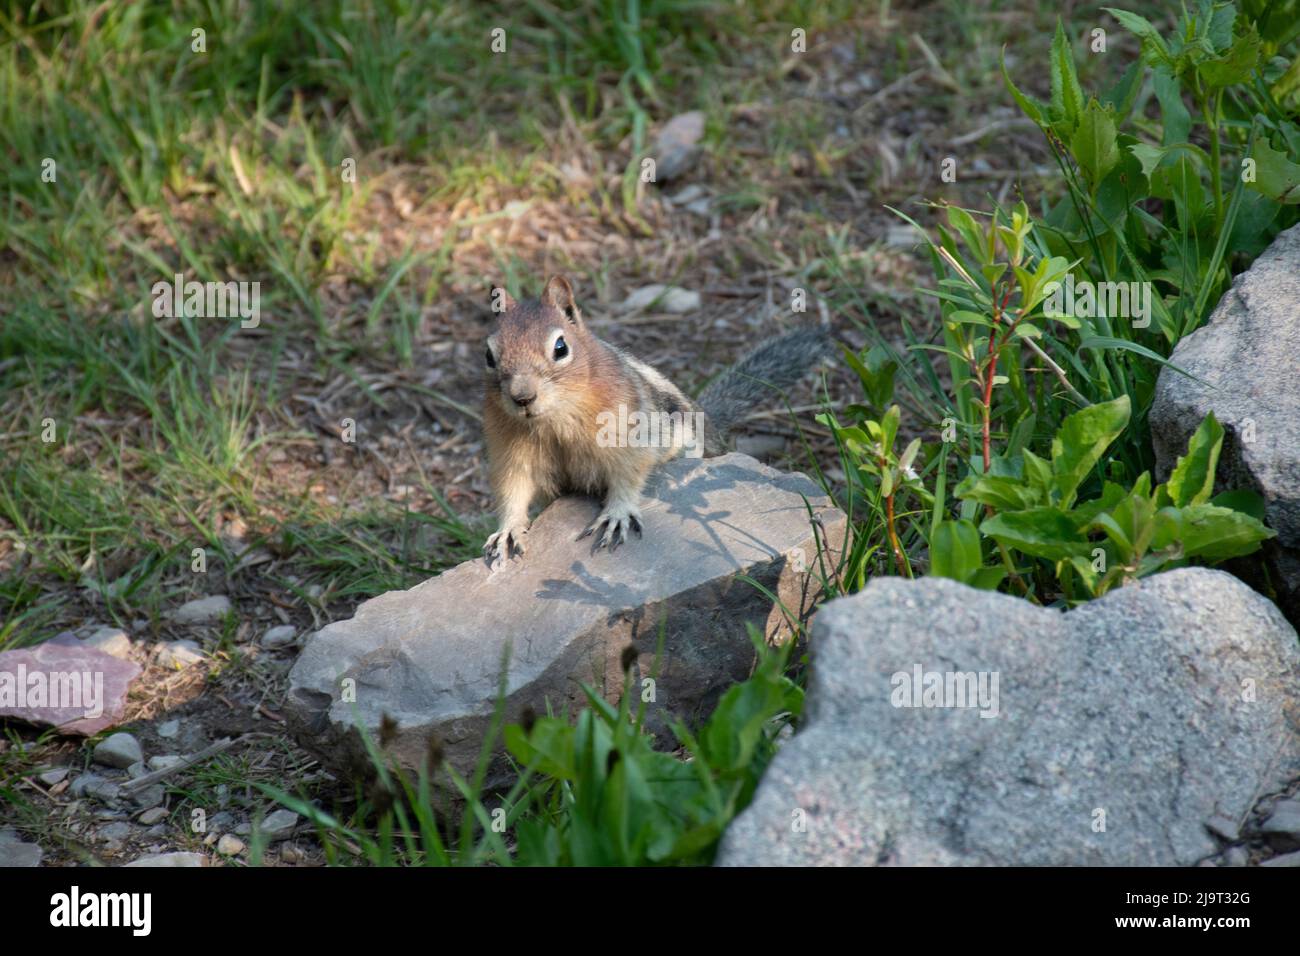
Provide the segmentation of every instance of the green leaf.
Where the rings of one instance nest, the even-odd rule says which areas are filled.
[[[1103,485],[1102,495],[1098,498],[1084,502],[1075,506],[1070,513],[1078,527],[1085,527],[1092,523],[1101,513],[1111,510],[1131,492],[1122,486],[1106,480]]]
[[[982,231],[976,223],[974,219],[965,209],[955,205],[949,207],[948,212],[949,223],[952,227],[961,237],[971,253],[982,264],[991,260],[988,250],[987,242]]]
[[[1047,500],[1052,484],[1052,467],[1050,463],[1026,449],[1022,454],[1024,479],[1034,491],[1040,503]]]
[[[930,541],[931,574],[967,583],[973,574],[982,567],[983,559],[978,530],[972,522],[963,519],[941,521],[935,528]]]
[[[1065,419],[1052,441],[1052,457],[1054,488],[1059,494],[1061,507],[1068,508],[1072,502],[1079,486],[1105,451],[1119,436],[1127,425],[1131,414],[1131,402],[1126,394],[1114,400],[1090,406],[1072,414]]]
[[[971,586],[981,590],[996,590],[1008,573],[1006,567],[984,567],[977,570],[967,582]]]
[[[846,362],[857,374],[870,404],[877,411],[884,408],[892,400],[894,389],[894,379],[898,364],[883,345],[876,345],[866,352],[860,360],[849,348],[841,346]]]
[[[1112,107],[1117,121],[1122,123],[1130,113],[1141,89],[1144,73],[1142,61],[1138,59],[1133,62],[1115,85],[1102,94],[1101,102]]]
[[[1149,496],[1145,487],[1139,487],[1117,504],[1109,514],[1099,514],[1094,522],[1120,550],[1125,563],[1131,563],[1133,559],[1145,554],[1155,530],[1153,519],[1156,511],[1154,503]]]
[[[1224,431],[1211,411],[1206,417],[1189,441],[1187,454],[1179,458],[1165,487],[1172,504],[1177,507],[1206,503],[1212,494]]]
[[[945,317],[949,323],[977,325],[983,327],[988,327],[992,325],[992,321],[989,316],[967,310],[955,310]]]
[[[1024,94],[1015,86],[1008,73],[1005,62],[1005,47],[1000,56],[1000,65],[1004,82],[1014,100],[1026,116],[1041,127],[1046,125],[1043,108],[1036,100]]]
[[[1124,339],[1102,336],[1091,336],[1084,339],[1080,342],[1078,351],[1091,350],[1117,349],[1134,353],[1202,384],[1208,384],[1149,348]]]
[[[1206,503],[1180,509],[1171,507],[1161,509],[1156,516],[1157,526],[1152,548],[1162,550],[1176,544],[1180,546],[1184,557],[1198,557],[1210,561],[1217,561],[1252,553],[1258,549],[1262,541],[1275,536],[1275,532],[1267,528],[1258,520],[1244,513]]]
[[[1142,16],[1126,11],[1113,8],[1104,8],[1122,26],[1141,40],[1143,51],[1149,62],[1169,62],[1170,58],[1167,45],[1154,26]]]
[[[1266,503],[1261,495],[1248,489],[1236,489],[1223,492],[1213,497],[1209,503],[1221,507],[1229,508],[1248,515],[1262,522],[1266,516]]]
[[[1084,109],[1084,96],[1077,78],[1070,41],[1059,18],[1051,47],[1051,112],[1054,126],[1063,137],[1075,128]]]
[[[987,519],[979,526],[981,532],[1022,553],[1055,561],[1089,554],[1089,544],[1079,533],[1070,517],[1056,507],[1039,507],[1016,512],[1005,512]]]
[[[1246,181],[1246,186],[1282,204],[1300,204],[1300,166],[1290,161],[1284,153],[1274,150],[1262,135],[1256,141],[1251,158],[1255,161],[1254,176]]]
[[[1076,160],[1083,169],[1094,192],[1104,177],[1116,164],[1119,158],[1116,129],[1113,120],[1095,99],[1089,101],[1071,138],[1071,150]]]
[[[1163,126],[1162,144],[1166,145],[1187,142],[1192,124],[1191,115],[1182,98],[1182,88],[1177,78],[1164,67],[1158,67],[1153,72],[1153,88],[1160,106]]]
[[[968,483],[964,482],[957,489],[955,493],[958,498],[973,500],[999,511],[1016,511],[1042,504],[1046,499],[1042,494],[1019,479],[986,475]]]
[[[1251,79],[1259,59],[1261,44],[1260,38],[1253,25],[1249,25],[1246,31],[1236,37],[1227,53],[1218,59],[1203,61],[1196,69],[1208,87],[1215,89],[1246,83]]]

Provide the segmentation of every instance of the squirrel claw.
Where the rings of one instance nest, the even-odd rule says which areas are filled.
[[[528,533],[524,529],[512,528],[503,528],[487,538],[483,550],[484,556],[490,568],[500,568],[512,555],[512,551],[516,552],[522,557],[526,552],[524,537]]]
[[[642,526],[639,512],[629,509],[625,511],[604,511],[579,537],[578,541],[604,528],[604,532],[593,546],[593,552],[605,547],[612,553],[621,544],[626,543],[629,531],[634,531],[638,538],[642,537]]]

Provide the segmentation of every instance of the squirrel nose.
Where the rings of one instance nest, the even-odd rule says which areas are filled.
[[[531,383],[515,381],[509,388],[509,395],[512,401],[520,408],[525,408],[534,402],[537,397],[537,391],[535,386],[531,386]]]

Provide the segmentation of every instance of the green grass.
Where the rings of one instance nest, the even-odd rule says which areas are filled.
[[[377,392],[358,368],[420,369],[430,307],[479,279],[452,255],[502,194],[566,201],[599,216],[639,218],[616,181],[575,193],[553,160],[556,141],[581,129],[575,150],[640,149],[650,122],[692,105],[723,109],[706,74],[736,72],[755,49],[780,50],[793,23],[815,31],[851,17],[852,4],[762,3],[750,11],[706,0],[492,3],[279,4],[226,2],[112,5],[39,1],[0,4],[0,226],[4,320],[0,325],[0,393],[6,428],[0,440],[0,645],[35,642],[92,609],[113,620],[158,615],[168,603],[207,586],[188,571],[192,548],[207,548],[212,570],[228,576],[237,565],[219,530],[234,515],[254,530],[249,545],[270,545],[302,581],[348,601],[402,585],[472,554],[478,527],[445,502],[424,516],[384,502],[327,501],[280,485],[266,453],[316,436],[278,411],[289,397],[344,375],[364,394],[354,414],[389,417],[416,400],[459,414],[468,402],[406,376],[401,395]],[[194,281],[259,280],[265,323],[253,340],[234,321],[153,317],[151,287],[179,272]],[[425,193],[413,213],[452,222],[434,249],[391,246],[388,224],[366,212],[394,183],[414,173]],[[515,289],[535,281],[530,268],[503,244],[495,247],[497,273]],[[506,30],[507,53],[491,51],[491,30]],[[779,58],[770,58],[759,76],[779,83]],[[806,140],[817,122],[804,118],[793,132]],[[441,491],[422,476],[420,485],[436,501]],[[57,440],[39,440],[52,419]],[[777,129],[777,152],[793,140]]]

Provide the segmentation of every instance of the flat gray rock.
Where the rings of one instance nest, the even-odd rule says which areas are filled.
[[[751,804],[726,831],[717,861],[723,865],[1191,865],[1219,851],[1204,822],[1218,815],[1244,820],[1256,798],[1300,772],[1300,659],[1296,633],[1273,604],[1225,572],[1190,567],[1156,575],[1065,613],[1037,607],[1013,596],[975,590],[945,579],[876,578],[859,594],[830,602],[818,613],[810,642],[812,661],[803,726],[772,760]],[[905,707],[904,689],[927,687],[928,673],[984,675],[985,698],[944,694],[935,699],[921,692]]]
[[[291,672],[285,715],[303,743],[335,767],[360,754],[352,726],[354,710],[375,737],[384,713],[400,725],[389,751],[408,767],[420,766],[431,736],[437,736],[450,763],[464,773],[473,766],[496,701],[504,650],[512,646],[505,713],[515,721],[527,707],[537,713],[574,711],[587,705],[579,684],[585,682],[612,701],[622,696],[621,654],[628,645],[636,647],[637,681],[650,676],[662,622],[665,648],[647,724],[661,732],[670,716],[694,722],[709,713],[724,690],[749,673],[754,657],[745,622],[752,622],[772,639],[789,632],[783,615],[768,596],[737,576],[747,573],[777,595],[794,615],[806,616],[818,591],[816,548],[805,497],[836,547],[843,539],[846,520],[808,477],[774,471],[741,454],[720,457],[670,462],[653,477],[642,506],[644,533],[611,552],[592,550],[591,539],[575,540],[600,510],[594,498],[562,497],[537,518],[528,536],[528,554],[493,572],[482,560],[469,561],[405,592],[392,592],[363,603],[351,620],[335,622],[310,637]],[[493,784],[508,779],[494,769]]]
[[[0,840],[0,869],[7,868],[27,868],[40,866],[43,855],[43,849],[38,844],[15,841]]]
[[[1218,473],[1217,488],[1248,488],[1259,492],[1266,501],[1266,522],[1279,536],[1264,546],[1276,599],[1292,622],[1300,621],[1300,354],[1300,228],[1300,224],[1282,233],[1225,294],[1205,325],[1177,343],[1170,361],[1203,381],[1205,385],[1165,367],[1160,373],[1149,421],[1160,473],[1166,476],[1207,413],[1212,410],[1226,432]]]

